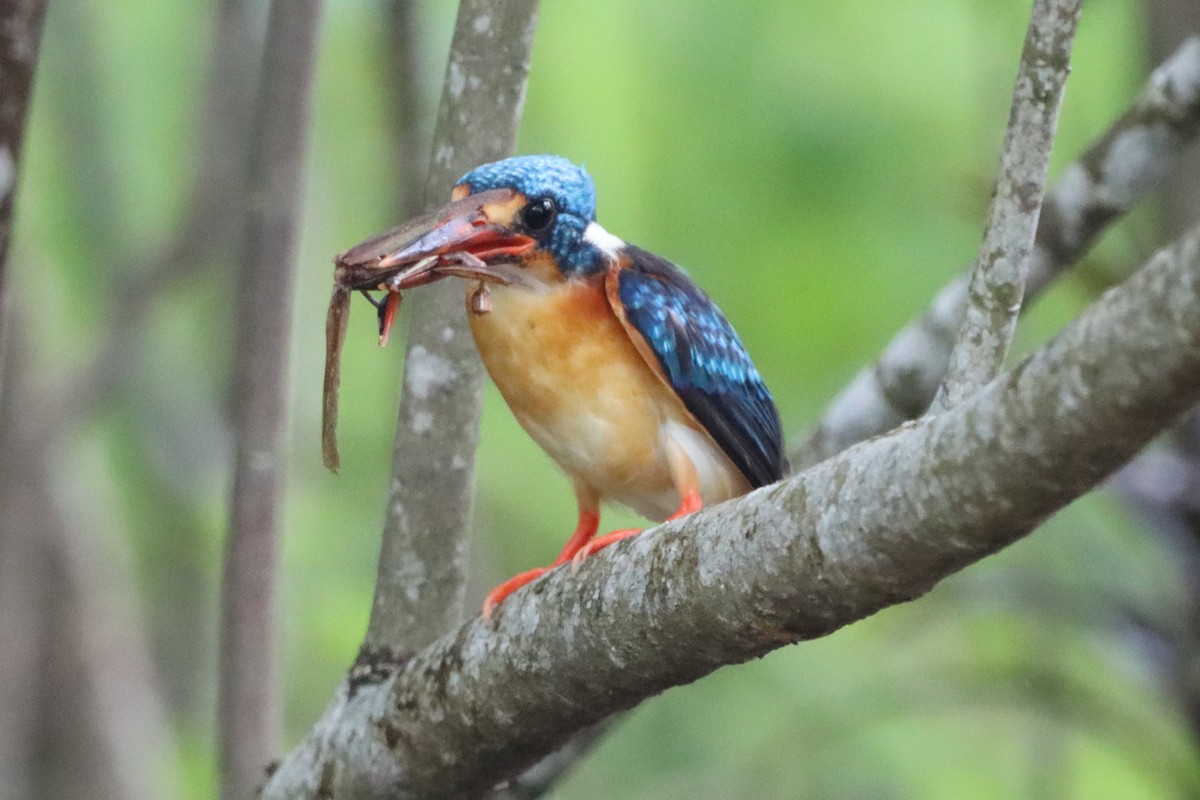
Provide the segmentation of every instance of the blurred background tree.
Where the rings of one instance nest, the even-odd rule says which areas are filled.
[[[230,462],[229,402],[247,128],[265,26],[265,2],[54,1],[46,22],[8,270],[4,394],[26,449],[6,450],[0,533],[0,782],[19,798],[200,798],[214,795],[217,594]],[[598,184],[600,221],[611,231],[684,264],[733,320],[778,400],[788,431],[801,432],[830,398],[976,251],[1029,7],[1027,0],[868,3],[556,2],[542,5],[519,152],[555,152],[585,163]],[[1200,598],[1195,519],[1152,488],[1179,484],[1196,454],[1143,479],[1120,484],[1150,516],[1105,493],[1075,504],[1024,543],[945,582],[933,594],[837,633],[673,691],[637,709],[554,792],[560,798],[1169,798],[1200,796],[1195,630]],[[288,742],[306,730],[355,656],[369,614],[401,367],[400,348],[375,349],[372,314],[354,314],[343,370],[342,474],[324,472],[318,452],[321,360],[331,255],[412,212],[419,198],[455,4],[331,0],[325,13],[293,330],[283,592],[283,667]],[[570,489],[488,389],[478,470],[471,606],[487,586],[556,552],[575,516]],[[1064,164],[1119,115],[1155,63],[1200,27],[1200,10],[1192,0],[1090,0],[1080,26],[1054,160]],[[1200,175],[1194,151],[1160,202],[1133,214],[1021,322],[1023,347],[1043,339],[1198,212]]]

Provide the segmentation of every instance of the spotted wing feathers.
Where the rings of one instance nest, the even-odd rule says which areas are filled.
[[[609,294],[631,335],[642,339],[656,360],[661,372],[692,414],[755,488],[780,480],[787,469],[780,420],[772,398],[735,331],[712,300],[675,265],[642,249],[626,244],[622,258],[609,277]]]

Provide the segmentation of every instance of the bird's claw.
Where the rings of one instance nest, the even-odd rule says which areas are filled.
[[[546,572],[549,568],[536,568],[520,573],[495,587],[486,595],[481,612],[484,622],[490,621],[492,613],[496,607],[515,591],[525,585],[534,581]]]
[[[605,535],[592,540],[579,549],[571,559],[570,574],[575,575],[583,561],[591,555],[617,542],[641,533],[643,529],[633,528],[613,531]]]

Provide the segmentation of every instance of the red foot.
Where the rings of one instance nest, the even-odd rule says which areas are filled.
[[[596,534],[599,523],[599,512],[595,509],[580,509],[576,528],[561,552],[550,567],[533,569],[519,574],[493,588],[486,597],[483,605],[482,614],[485,620],[490,619],[491,613],[505,598],[518,589],[535,580],[548,570],[565,563]]]
[[[570,562],[572,575],[585,558],[616,542],[640,533],[643,529],[626,529],[614,531],[602,537],[592,539],[598,527],[599,511],[589,509],[580,511],[577,527],[565,546],[550,567],[533,569],[519,574],[493,588],[486,596],[482,610],[483,620],[489,620],[494,609],[516,590],[535,580],[554,567]],[[680,506],[667,520],[674,520],[699,510],[703,504],[699,493],[693,489],[683,493]]]
[[[567,562],[596,535],[599,525],[599,510],[580,510],[576,529],[560,553],[552,563],[550,567],[555,567]]]
[[[577,551],[571,559],[571,574],[575,573],[585,558],[614,543],[641,533],[644,529],[633,528],[617,530],[592,540]]]
[[[585,558],[614,543],[641,533],[643,529],[621,529],[591,540],[579,549],[571,558],[572,569],[572,575],[578,570],[579,566]],[[668,517],[667,521],[675,520],[699,510],[704,506],[698,491],[690,490],[683,493],[680,505],[676,511]]]
[[[494,609],[510,594],[523,586],[534,581],[548,570],[548,568],[536,568],[521,573],[498,585],[489,592],[485,598],[482,609],[482,616],[485,621],[489,620]]]
[[[703,502],[698,490],[690,489],[683,493],[680,506],[672,515],[667,518],[667,521],[675,520],[700,510],[703,506]]]

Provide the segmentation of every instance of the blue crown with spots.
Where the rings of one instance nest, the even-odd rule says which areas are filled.
[[[600,252],[582,238],[587,225],[595,219],[596,201],[594,183],[586,171],[563,157],[552,155],[531,155],[514,157],[479,166],[462,177],[457,183],[470,185],[473,194],[498,188],[513,188],[525,194],[527,198],[551,197],[560,211],[545,247],[553,254],[565,274],[580,273],[599,266],[602,260]]]
[[[530,155],[513,157],[477,167],[462,177],[458,182],[469,184],[475,193],[503,187],[517,189],[530,198],[544,196],[552,197],[561,211],[581,218],[586,222],[594,221],[596,204],[594,183],[586,171],[563,157],[552,155]]]

